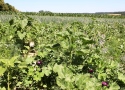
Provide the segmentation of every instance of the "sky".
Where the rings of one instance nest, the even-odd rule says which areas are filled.
[[[61,13],[89,13],[102,12],[106,12],[121,11],[125,11],[125,0],[4,0],[5,3],[8,3],[12,5],[17,9],[20,11],[27,12],[37,12],[41,10],[54,12]]]

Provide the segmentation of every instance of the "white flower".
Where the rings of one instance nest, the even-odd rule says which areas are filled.
[[[29,44],[30,47],[34,47],[35,45],[35,44],[32,40]]]

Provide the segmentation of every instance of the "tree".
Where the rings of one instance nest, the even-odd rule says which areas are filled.
[[[8,3],[4,3],[4,0],[0,0],[0,11],[9,11],[18,12],[17,8],[16,10],[15,7],[11,5]]]
[[[4,0],[0,0],[1,3],[4,3]]]

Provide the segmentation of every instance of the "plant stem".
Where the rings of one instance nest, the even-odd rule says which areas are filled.
[[[8,72],[8,76],[7,74],[8,78],[8,81],[7,86],[8,84],[8,89],[6,90],[10,90],[9,84],[10,86],[9,79],[9,70]]]

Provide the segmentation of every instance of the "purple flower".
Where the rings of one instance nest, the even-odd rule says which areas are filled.
[[[92,73],[95,71],[93,69],[88,69],[90,70],[87,72]]]
[[[38,60],[36,63],[38,66],[41,65],[42,65],[42,60]]]
[[[108,86],[108,82],[104,81],[102,82],[102,86]]]

